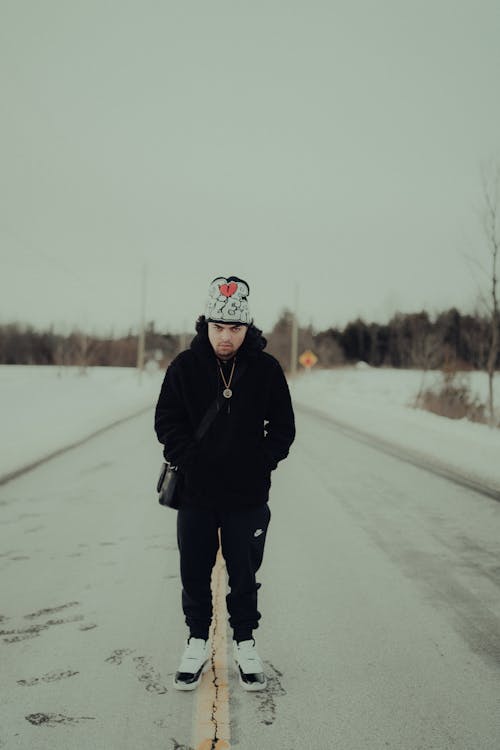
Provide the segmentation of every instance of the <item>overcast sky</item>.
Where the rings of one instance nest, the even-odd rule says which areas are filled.
[[[234,0],[0,0],[0,254],[0,319],[66,328],[77,325],[95,333],[136,329],[140,313],[141,269],[146,264],[146,318],[162,330],[190,329],[204,306],[209,283],[215,276],[238,275],[249,281],[251,308],[257,324],[268,331],[284,308],[292,308],[297,287],[299,322],[317,327],[341,326],[357,316],[382,322],[395,311],[470,309],[477,300],[479,279],[466,255],[486,263],[488,257],[480,230],[481,163],[500,160],[500,1],[494,0],[254,0],[245,3]]]

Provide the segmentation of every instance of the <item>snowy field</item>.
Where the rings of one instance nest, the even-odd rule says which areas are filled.
[[[450,420],[413,408],[411,404],[421,384],[423,374],[418,371],[373,368],[358,365],[334,370],[320,370],[298,375],[290,385],[294,404],[311,407],[335,418],[338,422],[440,462],[500,489],[500,431],[462,420]],[[16,366],[0,366],[0,396],[2,448],[0,459],[0,478],[74,443],[117,421],[154,406],[163,376],[163,372],[144,372],[141,378],[134,368],[89,368],[84,375],[75,368]],[[487,401],[487,376],[481,372],[462,375],[469,383],[472,393]],[[426,384],[431,385],[438,382],[438,373],[427,373]],[[162,453],[152,431],[151,449]],[[497,375],[496,394],[500,400],[499,378]]]
[[[486,425],[441,417],[412,406],[424,378],[424,387],[438,390],[443,378],[439,372],[424,373],[415,370],[375,369],[361,362],[358,366],[306,373],[297,377],[291,388],[294,401],[329,414],[339,422],[373,436],[379,437],[392,444],[412,451],[419,456],[439,463],[500,491],[500,429],[491,429]],[[487,403],[488,381],[485,373],[474,372],[460,374],[460,380],[469,386],[471,394]],[[497,374],[495,384],[497,411],[500,399],[500,374]]]
[[[100,429],[149,407],[156,400],[161,381],[161,374],[144,372],[140,378],[138,372],[132,368],[97,367],[88,369],[83,373],[76,367],[63,368],[47,366],[0,366],[0,403],[2,448],[0,458],[0,478],[69,445],[84,439]]]

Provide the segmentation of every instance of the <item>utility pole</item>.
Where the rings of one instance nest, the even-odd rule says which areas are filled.
[[[290,372],[291,377],[295,376],[297,372],[298,350],[298,308],[299,288],[298,283],[295,284],[294,299],[294,305],[292,315],[291,338]]]
[[[179,345],[179,352],[180,352],[184,351],[187,347],[187,337],[186,332],[187,324],[185,320],[184,321],[183,319],[182,330],[178,337]]]
[[[137,356],[137,367],[139,374],[139,381],[141,381],[144,368],[145,346],[145,323],[146,301],[146,265],[144,262],[142,269],[142,279],[141,286],[140,323],[138,339]]]

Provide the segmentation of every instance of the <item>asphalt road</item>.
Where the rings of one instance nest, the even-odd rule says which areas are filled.
[[[269,678],[268,690],[254,695],[242,692],[229,659],[217,667],[226,682],[213,698],[225,706],[206,704],[206,693],[178,693],[170,685],[186,635],[182,617],[175,532],[175,512],[158,507],[153,489],[161,454],[152,434],[152,414],[138,417],[0,487],[0,582],[1,748],[71,750],[219,750],[223,748],[288,750],[373,750],[395,748],[414,750],[499,750],[500,741],[500,503],[381,452],[342,433],[324,421],[300,413],[297,440],[290,457],[274,474],[271,504],[272,516],[264,562],[260,573],[262,625],[256,635]],[[228,726],[203,744],[204,730],[223,709]],[[218,658],[231,637],[221,621]]]

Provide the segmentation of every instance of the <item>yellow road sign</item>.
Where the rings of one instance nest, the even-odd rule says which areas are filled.
[[[310,350],[306,350],[301,354],[299,358],[299,362],[304,368],[309,369],[313,367],[317,363],[318,359],[316,355]]]

